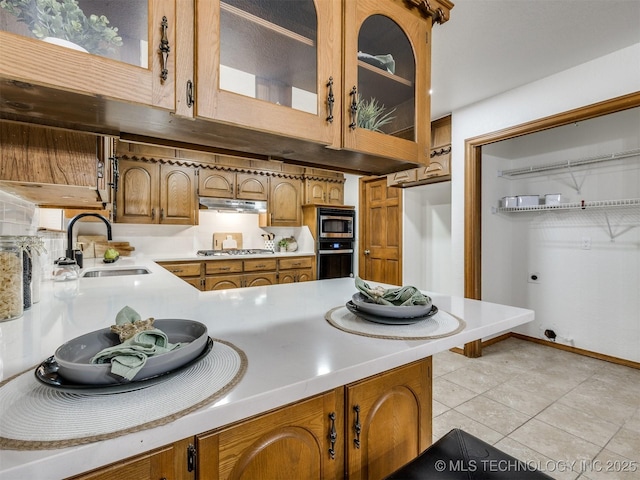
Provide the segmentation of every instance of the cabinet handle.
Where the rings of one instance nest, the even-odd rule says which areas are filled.
[[[164,210],[165,209],[161,208],[160,213],[160,218],[161,220],[164,219]]]
[[[181,273],[184,271],[181,269],[176,269],[172,270],[169,270],[173,273]]]
[[[187,448],[187,464],[188,472],[192,472],[195,470],[196,452],[197,454],[196,449],[194,445],[193,444],[189,444]]]
[[[186,103],[188,108],[191,108],[194,104],[193,82],[190,80],[187,81],[186,90]]]
[[[264,264],[260,264],[255,266],[257,267],[255,268],[264,268],[267,266]]]
[[[230,267],[221,267],[217,270],[223,271],[227,271],[230,270]]]
[[[351,122],[349,125],[349,129],[355,130],[357,126],[357,112],[358,108],[357,103],[357,99],[358,95],[356,86],[354,85],[350,93],[351,99],[350,108]]]
[[[152,208],[151,215],[151,219],[154,220],[155,220],[155,208]]]
[[[167,37],[168,21],[166,16],[163,16],[161,24],[162,32],[161,43],[160,41],[159,51],[161,55],[161,79],[163,83],[167,80],[168,76],[168,60],[170,49],[169,42]]]
[[[356,435],[355,439],[354,437],[354,442],[355,448],[359,449],[360,447],[360,441],[361,425],[359,421],[359,417],[360,409],[359,405],[355,405],[352,410],[354,410],[356,415],[355,417],[354,428]]]
[[[329,77],[329,80],[327,84],[329,88],[327,100],[328,111],[328,115],[326,119],[327,122],[332,123],[334,118],[333,115],[333,108],[335,100],[333,90],[333,77]]]
[[[335,446],[337,439],[337,432],[335,426],[335,422],[336,416],[335,412],[329,413],[329,418],[331,421],[331,425],[328,438],[329,438],[331,445],[329,449],[329,454],[331,459],[335,459]]]

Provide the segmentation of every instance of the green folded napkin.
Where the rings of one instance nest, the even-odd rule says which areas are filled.
[[[386,289],[380,286],[372,287],[360,278],[356,276],[355,281],[356,288],[367,298],[373,302],[378,304],[399,306],[422,305],[426,305],[431,304],[431,298],[423,294],[415,286],[408,286]]]
[[[145,364],[148,357],[163,354],[181,347],[183,343],[170,344],[166,334],[160,330],[152,328],[153,319],[142,320],[139,314],[129,307],[124,307],[116,316],[116,327],[131,327],[132,336],[122,340],[123,329],[112,327],[112,331],[120,332],[121,344],[106,348],[97,353],[89,362],[99,364],[111,363],[111,373],[123,377],[128,380],[132,380]],[[142,330],[133,332],[137,328]]]

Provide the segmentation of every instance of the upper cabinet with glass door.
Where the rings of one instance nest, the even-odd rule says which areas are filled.
[[[176,0],[152,0],[118,1],[90,0],[2,0],[0,4],[0,77],[7,80],[18,80],[24,84],[44,85],[67,91],[99,96],[111,99],[171,109],[175,109],[175,74]]]
[[[197,76],[196,115],[258,130],[339,146],[340,131],[341,87],[341,2],[337,0],[297,0],[293,1],[273,0],[196,0]]]
[[[428,36],[431,30],[431,21],[424,18],[417,11],[408,9],[401,1],[358,0],[345,2],[344,89],[348,98],[343,106],[343,145],[346,149],[428,164],[430,105],[429,98],[430,78],[430,48]]]

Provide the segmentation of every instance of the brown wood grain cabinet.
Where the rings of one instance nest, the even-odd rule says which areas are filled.
[[[203,273],[202,262],[157,262],[163,267],[186,282],[201,290],[203,289],[203,278],[202,280]]]
[[[280,226],[302,226],[302,181],[300,178],[280,177],[271,177],[270,182],[268,208],[267,213],[259,215],[259,227]]]
[[[109,26],[118,28],[117,35],[122,38],[122,46],[114,46],[110,51],[94,50],[92,45],[78,45],[87,48],[90,53],[36,39],[26,26],[5,10],[0,10],[0,42],[2,49],[0,60],[0,75],[36,85],[50,86],[60,90],[173,110],[176,106],[176,2],[183,4],[182,0],[151,0],[142,2],[130,2],[111,4],[103,2],[94,8],[86,2],[81,4],[87,17],[92,14],[105,15],[109,21]],[[163,19],[168,27],[164,31],[169,50],[166,65],[162,65],[160,50],[163,38]],[[162,74],[163,66],[167,75]]]
[[[191,437],[166,446],[132,458],[121,461],[109,466],[68,479],[69,480],[158,480],[162,479],[181,480],[195,480],[195,468],[188,468],[188,449],[193,448],[194,438]]]
[[[431,356],[420,361],[347,386],[346,389],[345,416],[346,435],[345,444],[348,479],[382,479],[417,456],[431,444],[432,407],[431,390]]]
[[[197,225],[197,209],[195,175],[194,167],[127,160],[120,160],[119,165],[119,180],[116,195],[115,221],[122,223]]]
[[[341,479],[345,478],[379,480],[414,458],[431,444],[431,374],[431,357],[423,359],[331,390],[209,432],[202,432],[164,447],[73,478],[72,480],[132,479],[153,480],[162,479],[193,480],[259,478]]]
[[[306,178],[304,186],[305,192],[304,204],[344,205],[344,178],[342,182],[336,182],[332,179],[314,178]]]
[[[269,177],[265,174],[261,175],[257,174],[238,172],[231,170],[214,170],[206,168],[200,168],[198,175],[198,192],[200,196],[235,199],[252,200],[258,200],[267,201],[269,191],[268,183]]]
[[[196,117],[217,120],[258,130],[278,133],[291,137],[302,138],[329,145],[338,145],[340,136],[341,18],[341,2],[303,0],[278,4],[274,3],[196,0],[198,19],[196,26],[196,46],[197,94]],[[330,91],[336,93],[332,109],[336,121],[329,121],[328,95]],[[333,77],[333,85],[328,84]]]
[[[110,179],[112,147],[113,141],[110,137],[101,137],[85,133],[54,129],[31,125],[8,122],[0,122],[0,187],[4,190],[13,193],[42,206],[100,209],[111,200],[108,183]]]
[[[315,264],[315,257],[311,256],[307,257],[278,258],[278,284],[301,282],[315,280],[315,274],[314,270]]]
[[[225,260],[205,262],[205,278],[204,291],[225,289],[272,285],[277,283],[277,263],[275,259],[264,259],[233,260]]]

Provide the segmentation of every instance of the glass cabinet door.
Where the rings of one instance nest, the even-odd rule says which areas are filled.
[[[429,82],[427,32],[427,21],[415,15],[407,9],[392,2],[383,3],[362,0],[346,3],[345,26],[352,25],[353,32],[345,30],[345,93],[348,97],[343,109],[348,120],[343,123],[345,147],[414,162],[428,162],[428,156],[423,152],[428,131],[429,108],[428,89]]]
[[[316,140],[325,143],[332,143],[336,128],[330,118],[331,114],[328,102],[329,90],[338,92],[340,72],[340,2],[332,0],[223,0],[216,2],[209,0],[198,0],[197,68],[199,72],[197,103],[198,115],[265,130]],[[207,75],[207,70],[213,65],[214,76]]]
[[[107,97],[173,108],[175,37],[175,0],[2,0],[0,4],[0,42],[3,46],[3,55],[16,60],[13,64],[8,61],[0,63],[0,74],[41,84],[72,88],[77,91],[103,95]]]

